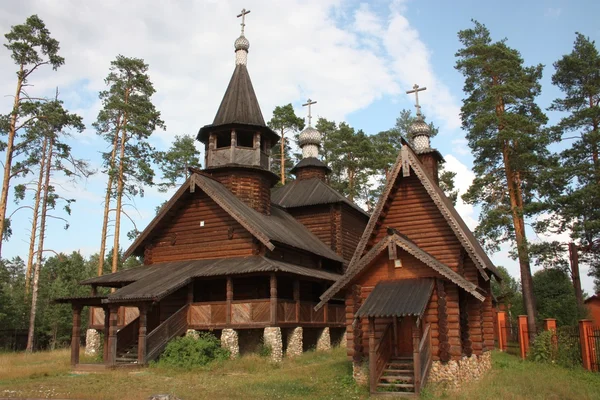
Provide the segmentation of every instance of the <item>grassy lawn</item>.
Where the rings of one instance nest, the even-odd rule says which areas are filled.
[[[245,356],[237,360],[214,364],[209,368],[187,371],[154,367],[136,371],[121,370],[96,373],[76,374],[70,373],[68,349],[27,355],[22,353],[0,354],[0,397],[76,398],[81,399],[147,399],[151,394],[172,393],[183,399],[263,399],[268,398],[291,399],[363,399],[369,396],[366,388],[355,385],[351,377],[351,367],[345,356],[345,349],[336,349],[329,353],[310,352],[294,360],[286,360],[278,367],[257,356]],[[438,387],[427,387],[423,397],[429,399],[600,399],[600,374],[594,374],[579,370],[567,370],[560,367],[523,362],[510,355],[495,353],[493,357],[494,370],[480,381],[463,387],[459,392],[447,392]]]

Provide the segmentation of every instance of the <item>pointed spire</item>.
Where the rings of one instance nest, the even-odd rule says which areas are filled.
[[[249,43],[248,39],[244,36],[245,26],[245,16],[251,12],[248,10],[242,9],[240,14],[237,15],[238,18],[242,17],[241,28],[241,34],[234,43],[236,65],[247,65],[247,57],[249,49]]]
[[[412,137],[412,142],[413,146],[417,152],[430,149],[430,140],[431,132],[428,124],[424,120],[419,102],[418,93],[427,89],[426,87],[420,88],[418,84],[415,84],[412,90],[406,91],[407,94],[415,94],[416,119],[410,127],[409,132]]]

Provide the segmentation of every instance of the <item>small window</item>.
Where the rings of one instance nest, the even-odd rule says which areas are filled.
[[[402,262],[400,258],[398,258],[394,260],[394,267],[397,268],[402,268]]]
[[[231,147],[231,134],[228,132],[222,132],[217,134],[217,148],[220,148]]]
[[[237,146],[242,147],[246,147],[253,148],[254,134],[250,132],[238,132],[237,137]]]

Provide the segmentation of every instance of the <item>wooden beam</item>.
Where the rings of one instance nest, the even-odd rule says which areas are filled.
[[[108,355],[107,364],[111,366],[116,365],[117,336],[117,332],[118,314],[119,306],[110,305],[110,310],[108,340]]]
[[[394,315],[393,320],[393,336],[394,334],[393,340],[394,352],[394,356],[398,357],[398,317]]]
[[[414,377],[414,383],[415,393],[418,394],[420,390],[421,382],[421,375],[420,354],[419,350],[420,338],[420,330],[418,324],[418,319],[415,317],[415,321],[412,325],[412,333],[413,355]]]
[[[233,285],[232,278],[233,277],[229,276],[226,279],[226,324],[231,324],[232,312],[233,290]]]
[[[296,278],[293,283],[293,298],[295,302],[295,321],[299,323],[300,317],[300,281]]]
[[[375,345],[376,347],[375,332],[375,320],[372,316],[368,318],[369,328],[369,368],[370,390],[372,394],[376,391],[377,381],[377,377],[375,373],[377,362]]]
[[[146,363],[147,348],[146,347],[147,321],[147,304],[143,304],[138,307],[139,311],[139,321],[138,354],[138,365],[145,365]]]
[[[271,272],[270,277],[270,321],[273,326],[277,323],[277,279],[275,274]]]
[[[82,307],[74,303],[72,307],[73,315],[72,337],[71,346],[71,366],[74,367],[79,364],[80,342],[81,315]]]
[[[193,303],[194,295],[194,281],[192,280],[187,286],[187,299],[186,297],[187,304]]]
[[[104,308],[103,306],[104,314],[104,320],[103,343],[103,361],[105,364],[108,363],[109,346],[108,345],[109,333],[110,313],[109,308],[105,306]]]

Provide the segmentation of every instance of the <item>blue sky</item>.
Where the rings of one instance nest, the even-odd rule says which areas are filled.
[[[505,1],[501,3],[476,1],[390,1],[296,0],[283,2],[255,1],[191,1],[168,2],[132,0],[125,3],[115,0],[81,2],[74,0],[57,1],[24,0],[19,2],[5,2],[0,8],[0,32],[7,32],[11,25],[22,23],[28,15],[37,13],[60,43],[66,64],[56,72],[44,70],[32,78],[32,94],[51,95],[57,86],[68,108],[82,115],[89,129],[70,140],[77,155],[90,161],[95,168],[100,168],[100,153],[107,145],[90,129],[99,109],[98,92],[103,89],[110,61],[118,54],[144,58],[150,67],[150,75],[157,90],[154,100],[166,123],[168,130],[154,134],[151,142],[159,149],[165,149],[176,134],[195,134],[200,127],[212,121],[233,69],[233,42],[239,34],[239,22],[234,16],[244,7],[252,11],[247,20],[246,35],[250,41],[249,69],[265,118],[270,118],[272,108],[291,102],[301,116],[306,114],[300,105],[309,97],[318,101],[314,114],[338,121],[344,120],[370,134],[390,128],[401,109],[412,107],[413,99],[403,93],[415,83],[429,88],[420,97],[425,115],[442,129],[432,143],[447,159],[447,168],[457,172],[458,189],[465,190],[472,179],[470,154],[460,126],[459,110],[461,105],[463,77],[454,69],[458,30],[470,27],[472,18],[487,25],[494,39],[507,38],[509,45],[519,50],[527,64],[544,63],[543,91],[538,103],[545,109],[560,93],[551,85],[552,63],[571,50],[576,30],[600,42],[600,29],[595,20],[600,13],[600,1]],[[100,172],[86,180],[73,184],[59,178],[59,190],[65,195],[77,199],[67,232],[59,222],[52,221],[48,233],[48,247],[56,251],[78,250],[87,255],[97,252],[99,248],[103,192],[106,177]],[[130,215],[141,229],[153,218],[155,207],[170,196],[149,188],[144,198],[135,199],[136,209],[129,208]],[[4,256],[26,255],[29,221],[28,211],[19,211],[13,222],[14,237],[4,247]],[[14,67],[6,50],[2,47],[0,54],[0,109],[8,111],[14,87]],[[470,227],[476,226],[478,209],[459,202],[457,208]],[[518,276],[518,265],[508,258],[505,248],[492,257],[498,265],[505,265],[513,275]],[[125,248],[130,244],[125,234],[133,225],[126,221],[120,245]],[[594,285],[587,275],[583,280],[584,289],[591,292]],[[551,122],[556,122],[560,115],[548,113]]]

